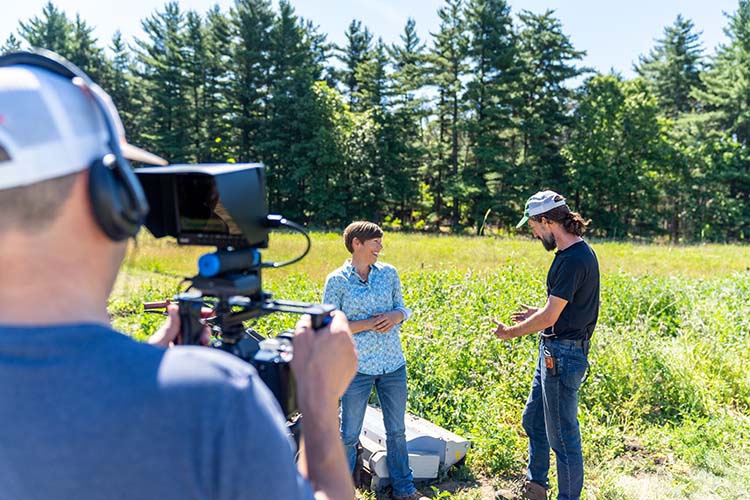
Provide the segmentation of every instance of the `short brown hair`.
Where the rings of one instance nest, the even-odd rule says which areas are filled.
[[[60,209],[70,195],[77,176],[81,173],[76,172],[64,176],[24,186],[7,189],[0,191],[0,233],[13,229],[21,229],[30,233],[39,232],[50,226],[60,213]]]
[[[355,221],[348,225],[344,231],[343,236],[346,248],[351,253],[353,253],[353,245],[352,245],[354,238],[358,239],[361,242],[376,238],[381,238],[384,234],[382,229],[377,224],[366,221]]]

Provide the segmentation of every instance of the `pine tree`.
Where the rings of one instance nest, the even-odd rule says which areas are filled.
[[[714,149],[723,151],[723,160],[717,163],[721,166],[720,181],[727,186],[727,213],[747,214],[750,210],[750,0],[740,0],[737,11],[727,16],[729,21],[728,25],[724,30],[730,41],[719,48],[711,69],[703,74],[705,90],[697,92],[705,117],[705,124],[711,132],[711,139],[716,142]],[[750,239],[750,222],[745,215],[735,219],[732,227],[728,229],[727,238],[732,239]],[[737,147],[729,147],[734,142]]]
[[[112,58],[110,64],[110,75],[107,89],[117,109],[129,140],[136,144],[143,144],[142,138],[144,121],[141,112],[146,108],[144,104],[143,85],[135,74],[134,62],[119,30],[113,35],[110,47]]]
[[[207,82],[207,64],[212,55],[207,51],[203,21],[200,15],[194,11],[188,11],[185,17],[185,33],[183,51],[184,63],[185,100],[188,107],[185,111],[188,116],[188,130],[189,140],[184,156],[191,162],[204,162],[210,155],[210,146],[205,121],[205,94]]]
[[[109,63],[105,56],[103,49],[98,46],[97,40],[93,35],[94,28],[90,26],[78,15],[76,15],[71,38],[71,47],[70,60],[95,81],[101,84],[106,90],[111,79]]]
[[[381,38],[380,38],[366,58],[355,68],[355,76],[358,83],[358,88],[354,95],[355,100],[358,104],[359,110],[368,110],[372,112],[376,120],[382,123],[390,96],[390,80],[387,68],[389,59],[386,47]]]
[[[313,69],[316,80],[325,80],[331,87],[334,85],[327,81],[331,78],[331,74],[332,70],[328,64],[335,46],[329,42],[325,33],[321,33],[319,27],[309,20],[301,19],[299,20],[304,27],[304,43],[309,49]]]
[[[659,40],[648,56],[641,56],[635,69],[637,73],[645,79],[656,98],[663,113],[671,118],[675,118],[684,113],[694,111],[696,107],[695,91],[703,87],[700,76],[703,68],[703,50],[700,40],[700,33],[695,33],[693,22],[678,15],[673,25],[664,28],[664,37]]]
[[[311,126],[310,104],[313,99],[312,88],[318,69],[313,61],[313,57],[303,25],[288,2],[282,1],[270,35],[270,59],[275,63],[271,69],[267,130],[264,140],[258,145],[268,169],[269,200],[272,208],[289,214],[298,219],[305,220],[313,214],[314,210],[309,204],[308,195],[312,178],[316,175],[316,162],[305,145],[312,141],[315,130]]]
[[[392,187],[391,180],[400,175],[400,167],[395,150],[397,139],[394,135],[394,128],[391,122],[393,117],[388,107],[391,92],[388,71],[389,58],[385,44],[379,38],[367,59],[357,67],[357,79],[359,83],[359,91],[356,97],[360,111],[368,114],[375,124],[374,133],[375,147],[369,151],[372,156],[366,164],[370,166],[370,170],[362,177],[364,182],[357,183],[358,197],[366,206],[371,207],[367,213],[376,213],[375,218],[379,220],[383,217],[383,213],[389,213],[392,209],[394,193],[385,186]]]
[[[393,88],[394,103],[400,106],[407,106],[422,107],[427,99],[417,96],[417,91],[425,85],[425,47],[417,33],[415,19],[409,18],[400,37],[401,45],[393,44],[389,50],[394,71],[391,76]]]
[[[660,191],[659,210],[664,230],[668,231],[672,242],[678,242],[686,229],[688,212],[693,210],[695,190],[691,187],[702,174],[694,167],[704,162],[693,156],[695,135],[692,131],[695,122],[693,113],[699,110],[696,96],[702,89],[701,73],[703,66],[700,33],[695,33],[693,23],[679,15],[673,25],[666,27],[662,38],[646,57],[641,56],[635,69],[645,80],[651,92],[656,98],[661,114],[669,119],[665,124],[670,136],[671,155],[660,170],[655,181]]]
[[[462,0],[446,0],[446,5],[439,9],[438,14],[441,20],[440,29],[435,38],[435,45],[430,55],[430,63],[431,83],[437,86],[437,135],[432,154],[433,159],[428,171],[430,188],[435,200],[434,212],[438,226],[447,214],[454,229],[460,222],[461,210],[462,188],[459,172],[459,162],[460,136],[463,126],[461,103],[464,89],[463,78],[467,73],[466,61],[468,42],[463,13]],[[446,212],[446,198],[451,201],[450,211]]]
[[[708,111],[712,112],[711,117],[720,128],[735,136],[742,146],[750,147],[750,0],[740,0],[738,11],[728,16],[729,24],[725,31],[730,41],[719,48],[711,70],[705,73],[704,83],[706,90],[698,93]]]
[[[392,152],[397,167],[393,173],[385,179],[385,188],[392,200],[392,217],[408,224],[413,224],[414,211],[419,201],[419,167],[425,159],[425,148],[422,130],[422,122],[427,119],[427,99],[417,93],[425,86],[425,46],[418,37],[415,21],[410,18],[406,24],[401,38],[401,45],[392,45],[390,49],[391,63],[394,71],[391,77],[391,125],[388,130]]]
[[[7,39],[4,45],[0,49],[0,54],[15,52],[21,50],[21,43],[15,35],[12,32]]]
[[[519,14],[521,26],[519,34],[519,50],[522,69],[518,83],[519,96],[521,100],[517,113],[517,124],[519,131],[519,145],[517,164],[522,175],[517,181],[519,187],[530,194],[542,188],[552,188],[561,192],[567,192],[567,165],[561,152],[570,123],[569,110],[573,91],[566,85],[567,81],[580,75],[583,71],[575,66],[575,61],[580,60],[585,53],[574,48],[568,36],[563,32],[561,22],[549,11],[539,15],[524,11]]]
[[[42,16],[33,18],[27,22],[20,22],[19,34],[27,43],[30,47],[45,48],[57,53],[77,66],[106,90],[111,80],[109,63],[105,56],[103,49],[98,46],[97,41],[93,36],[94,28],[88,25],[80,16],[76,15],[75,21],[71,22],[63,11],[57,9],[52,3],[48,2],[43,9]]]
[[[201,161],[214,162],[227,162],[231,157],[231,144],[232,128],[229,116],[232,81],[232,36],[230,19],[222,13],[217,5],[208,11],[203,28],[203,37],[205,49],[205,59],[203,63],[205,70],[205,83],[202,95],[203,101],[201,105],[207,143],[200,153]]]
[[[271,72],[273,64],[270,55],[272,45],[271,34],[275,18],[270,0],[237,0],[231,12],[232,23],[236,41],[233,52],[232,63],[234,68],[231,96],[231,108],[233,126],[236,132],[233,142],[236,160],[242,162],[263,160],[257,145],[265,140],[265,123],[268,118],[269,89],[272,85]]]
[[[185,72],[185,17],[176,2],[166,3],[163,12],[157,12],[143,21],[142,26],[147,40],[136,39],[139,74],[148,98],[149,107],[145,110],[144,138],[147,146],[174,164],[191,160],[189,131],[191,129]]]
[[[372,35],[366,26],[363,28],[361,21],[356,20],[352,20],[346,33],[347,45],[343,48],[338,48],[339,55],[338,57],[345,67],[338,73],[338,77],[344,86],[344,93],[348,98],[350,107],[354,111],[360,111],[362,107],[359,102],[359,97],[361,93],[360,83],[358,75],[361,65],[367,61],[371,56],[372,46]]]
[[[73,54],[73,46],[72,42],[73,30],[73,26],[63,11],[58,10],[51,1],[44,5],[41,18],[36,16],[27,22],[19,22],[19,34],[26,42],[30,47],[43,48],[53,51],[66,58],[70,58]]]
[[[511,220],[518,213],[513,208],[513,203],[517,197],[514,189],[513,162],[510,142],[513,110],[517,106],[514,82],[519,78],[518,57],[509,6],[504,0],[472,0],[467,4],[466,13],[470,38],[468,52],[473,78],[468,82],[465,99],[470,115],[468,123],[470,157],[464,168],[462,182],[465,187],[468,221],[480,231],[487,211],[494,208],[502,220]]]

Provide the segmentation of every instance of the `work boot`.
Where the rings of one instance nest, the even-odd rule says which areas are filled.
[[[532,481],[528,480],[524,482],[521,493],[521,498],[531,500],[547,500],[547,492],[545,488],[541,485]]]

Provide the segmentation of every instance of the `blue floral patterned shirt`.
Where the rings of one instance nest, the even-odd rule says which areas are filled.
[[[366,319],[375,314],[398,310],[404,314],[404,321],[411,316],[411,311],[404,306],[399,275],[394,267],[384,263],[375,263],[371,267],[367,282],[362,281],[348,259],[343,266],[328,275],[323,294],[323,302],[335,306],[344,312],[351,321]],[[366,330],[353,335],[358,355],[358,372],[370,375],[390,373],[402,367],[406,362],[401,346],[399,333],[401,324],[397,324],[390,330],[381,334],[374,330]]]

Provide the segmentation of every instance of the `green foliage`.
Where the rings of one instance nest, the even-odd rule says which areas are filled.
[[[658,119],[656,103],[640,80],[625,81],[614,75],[597,75],[587,80],[583,85],[574,117],[575,122],[571,140],[564,152],[571,165],[571,199],[579,211],[594,220],[593,231],[597,234],[613,237],[623,237],[634,234],[652,233],[654,229],[652,214],[643,208],[655,205],[656,195],[655,179],[664,154],[665,133]]]
[[[439,31],[435,36],[434,46],[428,57],[430,83],[436,87],[438,96],[435,111],[436,118],[435,123],[436,135],[431,148],[433,152],[426,178],[435,201],[434,210],[437,228],[444,219],[448,219],[454,229],[458,229],[461,222],[461,201],[467,194],[465,186],[461,180],[461,164],[460,160],[465,121],[463,113],[463,105],[464,81],[468,71],[467,62],[469,40],[466,28],[463,0],[447,0],[444,6],[437,11],[441,21]]]
[[[731,134],[736,135],[738,142],[746,147],[750,146],[750,114],[748,114],[750,98],[750,4],[747,0],[740,0],[737,11],[727,15],[729,23],[725,30],[730,42],[721,46],[710,71],[706,72],[704,76],[705,91],[698,95],[713,113],[717,125]]]
[[[110,83],[104,84],[117,108],[128,138],[132,140],[141,136],[143,132],[143,121],[139,118],[142,111],[140,104],[144,98],[143,91],[138,79],[135,75],[134,61],[119,31],[116,31],[111,41],[110,50],[113,55],[110,66]]]
[[[261,155],[257,145],[263,139],[264,129],[263,124],[269,97],[270,79],[272,63],[270,59],[271,33],[274,21],[274,14],[270,0],[237,0],[231,12],[233,33],[235,38],[232,48],[233,77],[231,81],[231,118],[236,131],[232,138],[237,161],[257,161]]]
[[[746,368],[750,337],[750,276],[745,246],[661,247],[615,243],[594,244],[602,266],[602,306],[590,356],[591,368],[581,389],[579,411],[586,463],[591,473],[587,498],[633,498],[629,484],[615,481],[616,477],[638,478],[650,474],[673,474],[672,484],[659,487],[677,494],[658,498],[683,498],[704,491],[693,478],[698,473],[717,478],[742,478],[750,475],[750,375]],[[506,343],[495,339],[490,318],[508,319],[519,303],[540,304],[544,302],[544,278],[550,259],[537,242],[491,238],[389,234],[385,239],[387,259],[400,270],[405,301],[415,312],[402,329],[402,344],[406,356],[409,381],[408,410],[472,440],[465,474],[512,478],[524,470],[527,444],[520,422],[536,361],[537,341],[533,335]],[[171,297],[178,289],[179,277],[191,273],[200,252],[144,237],[137,252],[127,262],[127,272],[121,277],[109,309],[116,326],[144,339],[162,322],[159,316],[141,313],[141,302]],[[314,252],[301,264],[288,270],[264,271],[264,288],[277,298],[318,302],[325,276],[347,257],[339,234],[313,234]],[[274,313],[250,325],[264,334],[275,334],[294,327],[297,316]],[[298,253],[299,236],[274,234],[268,253],[273,261]],[[732,487],[718,486],[731,499]]]
[[[666,238],[672,241],[745,241],[749,240],[750,152],[748,70],[750,66],[750,5],[744,0],[727,17],[728,43],[706,58],[692,22],[679,16],[636,67],[641,77],[629,81],[615,75],[596,75],[575,88],[570,82],[587,70],[575,66],[582,56],[552,11],[513,13],[507,0],[448,0],[439,8],[440,28],[423,44],[413,20],[407,20],[400,44],[388,47],[359,20],[353,20],[346,31],[347,45],[336,48],[339,68],[331,68],[332,47],[311,20],[299,19],[289,1],[237,0],[227,13],[215,6],[204,13],[181,10],[178,1],[169,2],[143,20],[144,37],[130,44],[116,33],[107,52],[93,38],[94,29],[79,14],[72,19],[51,2],[6,39],[3,52],[36,45],[55,50],[88,72],[114,97],[130,140],[174,162],[263,162],[267,165],[269,206],[290,218],[319,227],[335,227],[357,218],[401,222],[390,227],[445,232],[511,231],[529,194],[550,187],[567,196],[574,210],[593,220],[593,234],[609,237]]]
[[[336,176],[340,163],[340,141],[338,136],[335,100],[319,99],[321,90],[316,83],[321,71],[314,58],[313,42],[314,36],[295,15],[290,3],[282,2],[280,15],[276,18],[270,34],[270,57],[275,63],[272,69],[270,93],[272,97],[266,108],[267,119],[264,127],[263,138],[258,145],[260,157],[268,166],[269,200],[273,210],[282,212],[303,221],[309,220],[311,214],[315,213],[314,207],[321,205],[322,195],[331,188],[331,175]]]
[[[112,320],[113,327],[121,331],[128,332],[135,338],[139,340],[145,340],[163,323],[164,317],[158,314],[143,312],[143,302],[160,301],[174,296],[181,290],[173,280],[166,280],[158,275],[140,283],[138,287],[130,290],[110,300],[108,309]]]
[[[4,45],[0,49],[0,54],[18,51],[22,49],[21,44],[17,37],[12,33],[8,37]]]

